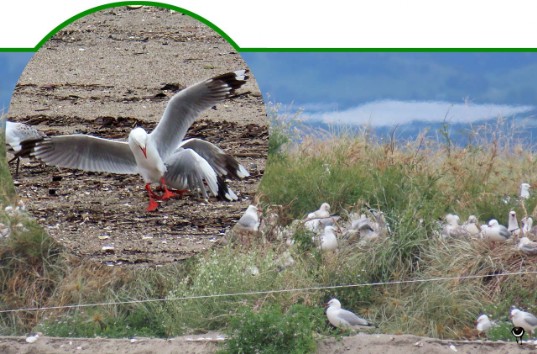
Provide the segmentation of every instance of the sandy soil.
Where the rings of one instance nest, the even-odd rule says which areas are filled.
[[[34,125],[51,136],[77,132],[118,139],[126,139],[131,128],[139,125],[150,131],[158,122],[169,98],[179,89],[219,74],[248,67],[239,54],[213,30],[186,15],[163,9],[148,7],[129,9],[124,7],[105,10],[82,18],[56,34],[31,60],[20,79],[11,102],[8,119]],[[221,242],[225,231],[235,223],[252,200],[265,167],[268,137],[267,121],[263,101],[252,72],[247,83],[240,89],[235,97],[204,112],[188,132],[188,137],[201,137],[218,145],[227,152],[233,154],[249,171],[251,176],[241,181],[232,181],[230,185],[240,198],[238,202],[226,202],[211,198],[207,204],[193,195],[164,202],[156,213],[146,213],[147,198],[141,177],[86,172],[43,166],[36,161],[23,160],[16,184],[19,194],[26,203],[28,209],[53,236],[76,255],[112,265],[157,265],[181,260]],[[105,246],[113,246],[114,251],[103,251]]]
[[[167,339],[159,339],[137,338],[133,341],[129,339],[84,339],[41,337],[34,343],[28,344],[23,337],[0,337],[0,352],[7,354],[19,353],[23,354],[60,354],[75,353],[146,354],[190,353],[194,354],[213,353],[218,349],[217,334],[206,334],[208,335],[190,336]],[[432,353],[443,354],[457,353],[472,354],[500,354],[535,353],[537,348],[535,344],[527,344],[519,345],[515,343],[493,342],[477,342],[443,341],[436,339],[405,335],[374,335],[358,334],[358,335],[336,339],[329,339],[321,340],[318,344],[318,353],[334,354],[349,353],[380,354],[398,354],[405,353],[428,354]]]

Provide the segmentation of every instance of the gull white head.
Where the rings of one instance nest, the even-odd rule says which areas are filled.
[[[494,227],[499,225],[499,222],[495,219],[491,219],[490,221],[489,219],[488,226],[490,227]]]
[[[329,307],[336,308],[338,309],[341,308],[341,304],[338,299],[334,298],[327,303],[328,308]]]
[[[330,211],[330,205],[327,203],[322,203],[320,207],[320,210],[328,212]]]
[[[137,127],[132,130],[129,135],[128,141],[131,148],[131,150],[140,149],[142,152],[145,158],[147,158],[147,147],[148,135],[146,131],[142,128],[141,127]]]
[[[483,314],[477,318],[475,325],[476,323],[476,328],[480,334],[482,332],[486,332],[492,327],[492,323],[487,315]]]
[[[253,205],[249,205],[246,212],[253,214],[259,214],[259,210],[257,206]]]
[[[447,214],[445,217],[446,222],[450,225],[457,226],[455,225],[459,225],[460,218],[458,215],[454,214]]]
[[[477,322],[481,322],[489,320],[489,317],[487,315],[483,314],[481,315],[477,318]]]

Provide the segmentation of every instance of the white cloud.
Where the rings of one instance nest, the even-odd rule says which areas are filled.
[[[507,117],[517,114],[526,113],[534,110],[535,106],[519,106],[491,104],[453,103],[441,101],[408,101],[382,100],[371,102],[341,111],[311,111],[306,108],[302,116],[306,120],[316,120],[332,124],[336,123],[341,124],[360,125],[367,124],[375,127],[408,124],[416,121],[427,122],[441,122],[445,120],[450,123],[471,123],[477,121]]]

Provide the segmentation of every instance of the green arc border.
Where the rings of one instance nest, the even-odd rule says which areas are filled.
[[[203,17],[183,8],[164,3],[151,1],[121,1],[101,5],[91,8],[75,15],[61,23],[53,29],[33,48],[0,48],[0,52],[36,52],[52,37],[63,28],[75,21],[90,14],[106,9],[132,5],[140,5],[164,8],[167,9],[182,13],[200,21],[219,33],[235,50],[239,51],[242,49],[228,35],[217,26]]]
[[[130,5],[140,5],[164,8],[182,13],[200,21],[208,26],[218,33],[238,52],[246,53],[247,52],[537,52],[537,48],[433,48],[423,48],[419,47],[413,48],[375,48],[347,48],[343,47],[329,48],[318,47],[298,48],[291,48],[281,47],[277,48],[271,47],[264,48],[260,47],[246,48],[241,48],[235,41],[216,25],[203,17],[195,13],[180,7],[160,2],[148,1],[121,1],[101,5],[91,8],[69,18],[53,29],[33,48],[0,48],[0,52],[36,52],[53,36],[59,31],[71,23],[85,16],[98,11],[106,9]]]

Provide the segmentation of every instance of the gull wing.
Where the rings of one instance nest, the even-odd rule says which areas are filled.
[[[27,151],[21,152],[21,143],[31,141],[37,141],[41,140],[46,137],[46,134],[40,131],[34,127],[26,124],[16,122],[6,121],[5,141],[9,148],[9,151],[13,153],[17,156],[24,157],[28,156]]]
[[[340,319],[346,322],[351,326],[371,326],[373,325],[366,320],[349,311],[341,308],[337,315]]]
[[[75,135],[55,136],[47,138],[40,142],[37,142],[31,155],[46,163],[46,164],[60,167],[78,169],[86,171],[118,173],[119,174],[134,174],[138,172],[136,162],[127,142],[116,141],[80,134]]]
[[[178,150],[165,161],[167,171],[164,176],[167,185],[176,189],[181,189],[198,190],[207,200],[207,188],[215,197],[218,192],[217,178],[216,174],[207,161],[206,161],[194,151],[190,149]],[[208,182],[206,188],[204,181]]]
[[[170,100],[158,125],[150,135],[157,143],[157,148],[161,158],[165,161],[176,149],[184,138],[187,131],[194,121],[203,110],[211,107],[229,97],[235,90],[243,85],[248,77],[245,70],[240,70],[220,75],[188,87],[174,95]]]
[[[192,149],[207,161],[219,176],[225,176],[230,178],[241,179],[249,176],[249,172],[232,156],[226,153],[221,149],[212,143],[199,139],[190,139],[181,143],[180,147],[186,149]]]
[[[533,327],[537,327],[537,317],[534,315],[530,313],[526,312],[524,312],[523,317],[524,321]]]

